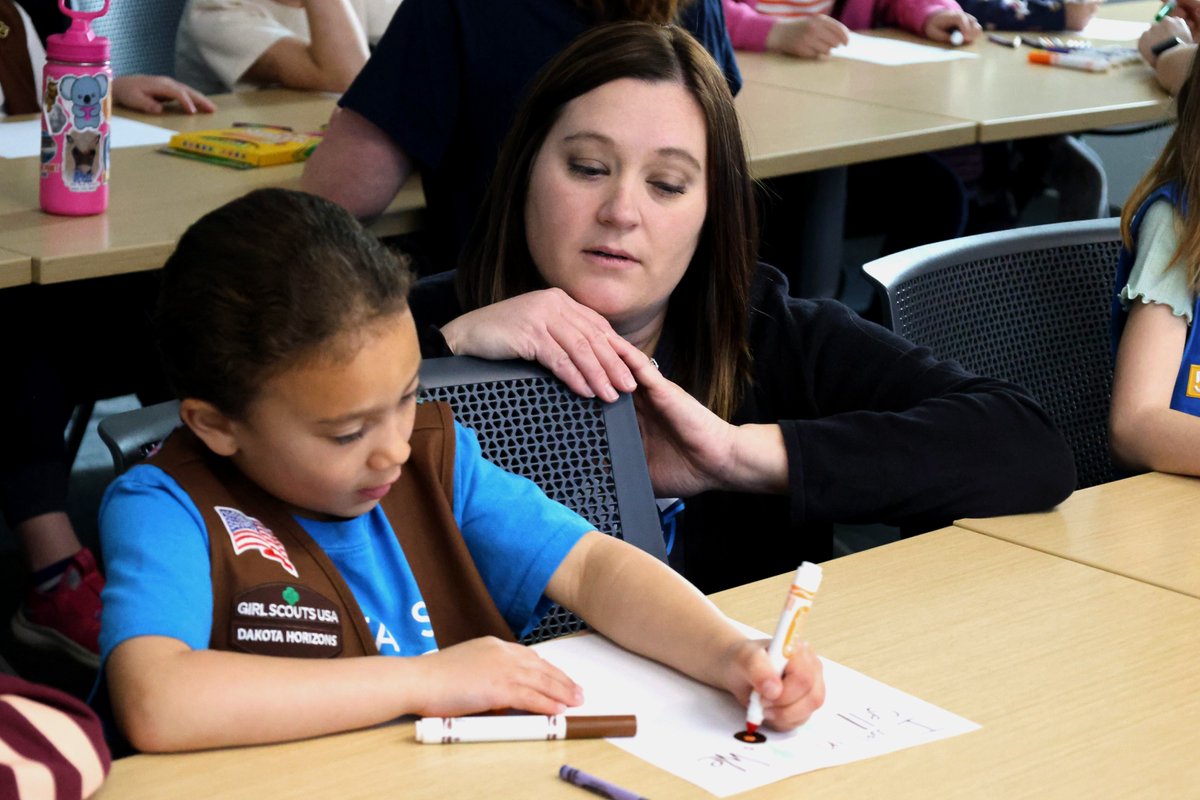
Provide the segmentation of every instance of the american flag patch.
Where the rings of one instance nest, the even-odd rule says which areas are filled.
[[[298,577],[298,572],[290,560],[283,544],[273,533],[258,520],[236,509],[216,506],[215,510],[228,531],[235,554],[239,555],[248,550],[258,550],[264,558],[277,562],[293,577]]]

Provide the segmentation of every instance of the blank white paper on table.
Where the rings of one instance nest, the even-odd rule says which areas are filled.
[[[831,56],[851,59],[889,66],[934,62],[962,59],[977,58],[977,54],[965,50],[924,45],[905,41],[849,32],[849,43],[835,48],[830,52]]]
[[[747,791],[797,774],[880,755],[976,730],[981,726],[832,661],[822,659],[827,692],[825,704],[800,729],[785,735],[763,728],[768,740],[762,744],[747,744],[734,739],[734,734],[745,729],[746,710],[728,693],[705,686],[659,664],[623,650],[597,634],[560,639],[535,645],[539,655],[558,666],[584,688],[585,705],[571,710],[572,714],[636,713],[638,720],[638,736],[608,740],[613,744],[720,797]]]
[[[40,129],[41,122],[37,119],[0,123],[0,158],[16,158],[36,156],[40,153],[41,136]],[[125,118],[115,116],[110,118],[111,148],[166,144],[175,131]]]
[[[1083,30],[1077,34],[1081,38],[1123,42],[1138,39],[1150,26],[1150,22],[1140,22],[1116,20],[1100,18],[1093,18]]]

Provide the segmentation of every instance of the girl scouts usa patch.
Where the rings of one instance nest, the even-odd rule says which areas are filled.
[[[248,550],[257,550],[265,558],[280,564],[292,577],[298,577],[298,572],[292,563],[282,542],[266,527],[258,520],[236,509],[218,506],[214,507],[230,537],[235,554],[239,555]]]
[[[273,583],[256,586],[234,597],[230,625],[230,640],[234,649],[254,654],[308,658],[328,658],[337,656],[342,650],[342,628],[340,615],[334,603],[310,588],[299,584]]]

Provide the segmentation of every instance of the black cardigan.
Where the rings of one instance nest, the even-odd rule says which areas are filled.
[[[860,317],[837,301],[792,299],[782,273],[760,264],[752,288],[748,330],[753,374],[732,423],[779,423],[789,458],[789,495],[775,497],[714,490],[686,500],[670,562],[703,591],[710,592],[794,569],[803,560],[823,560],[831,557],[832,523],[888,523],[912,532],[943,526],[960,517],[1022,513],[1049,508],[1070,494],[1076,481],[1072,451],[1045,412],[1019,386],[969,374],[954,362],[936,360],[931,353]],[[436,329],[461,313],[453,289],[453,272],[418,281],[410,300],[426,358],[450,354]],[[670,377],[673,343],[664,334],[654,357]]]

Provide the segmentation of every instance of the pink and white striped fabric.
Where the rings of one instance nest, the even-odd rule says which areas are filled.
[[[18,800],[78,800],[94,794],[102,783],[111,765],[111,757],[103,737],[102,726],[95,714],[81,701],[57,690],[28,682],[14,676],[0,675],[0,798]]]

